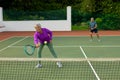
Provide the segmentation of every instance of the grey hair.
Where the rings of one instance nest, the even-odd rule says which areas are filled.
[[[41,24],[39,23],[35,25],[41,27]]]

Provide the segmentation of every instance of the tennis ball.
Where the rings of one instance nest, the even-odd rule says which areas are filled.
[[[44,44],[47,44],[47,41],[44,41]]]

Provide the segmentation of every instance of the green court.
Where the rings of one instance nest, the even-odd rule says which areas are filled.
[[[101,37],[101,41],[99,42],[95,36],[93,41],[89,41],[89,37],[87,36],[83,36],[71,37],[65,36],[63,37],[54,37],[53,39],[53,43],[55,51],[60,59],[73,59],[73,61],[62,61],[63,66],[64,67],[60,68],[57,67],[55,62],[53,61],[42,61],[43,68],[39,69],[40,68],[36,69],[35,67],[37,63],[37,61],[1,61],[0,59],[0,79],[3,80],[7,80],[5,79],[9,78],[9,80],[119,80],[120,78],[119,73],[120,75],[120,59],[119,61],[120,55],[120,36],[103,36]],[[35,53],[33,56],[29,56],[25,54],[23,49],[24,45],[30,44],[34,45],[33,41],[33,37],[19,37],[15,36],[17,37],[12,37],[8,39],[1,41],[0,42],[0,57],[3,58],[28,58],[37,58],[37,50],[36,48]],[[42,52],[42,57],[45,58],[53,58],[48,48],[45,46]],[[79,59],[78,61],[74,61],[75,59]],[[97,61],[94,59],[99,59],[101,60]],[[91,57],[93,60],[89,60]],[[112,62],[112,59],[116,59],[114,60]]]

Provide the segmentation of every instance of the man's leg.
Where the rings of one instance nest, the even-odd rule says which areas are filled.
[[[93,35],[92,37],[94,30],[90,30],[90,34],[89,32],[90,36],[90,41],[94,40],[93,39]]]
[[[98,41],[100,41],[100,39],[99,34],[97,29],[96,28],[95,33],[97,37]]]
[[[99,34],[100,33],[96,33],[97,38],[100,39]]]
[[[91,31],[90,33],[90,41],[94,40],[93,39],[93,35],[92,37],[93,33]]]
[[[93,39],[92,33],[90,33],[90,38]]]
[[[97,38],[99,42],[101,41],[100,38],[99,33],[96,33]]]

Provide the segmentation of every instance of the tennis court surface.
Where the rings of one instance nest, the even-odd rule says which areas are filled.
[[[14,36],[16,37],[11,37],[7,39],[0,41],[0,80],[119,80],[120,78],[120,36],[103,36],[101,37],[101,41],[99,42],[95,36],[93,41],[89,41],[89,37],[87,36],[70,36],[58,37],[54,37],[53,40],[54,48],[59,58],[58,59],[54,59],[51,55],[51,54],[48,48],[45,46],[42,52],[42,55],[43,59],[39,59],[37,57],[37,50],[36,48],[35,53],[33,56],[29,56],[25,54],[23,49],[24,45],[29,44],[35,45],[33,43],[33,37],[27,36],[28,37],[20,36],[22,37]],[[39,60],[43,61],[42,62],[43,67],[41,68],[35,68]],[[58,68],[56,64],[56,61],[61,61],[63,65],[63,67],[62,68]]]

